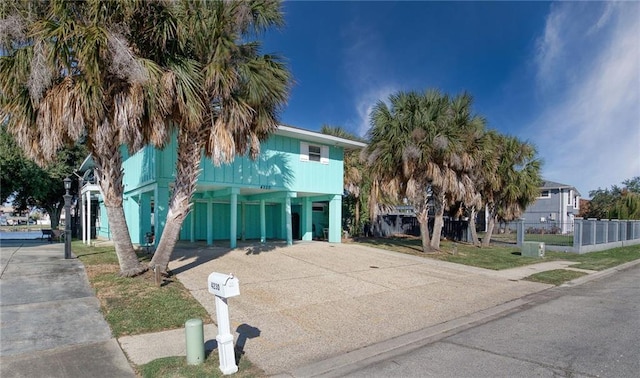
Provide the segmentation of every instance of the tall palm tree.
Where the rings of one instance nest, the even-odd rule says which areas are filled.
[[[492,134],[496,165],[496,173],[487,179],[487,183],[481,192],[488,209],[488,222],[486,234],[482,241],[483,248],[489,246],[495,223],[501,220],[508,221],[516,219],[522,214],[528,205],[534,201],[539,194],[541,161],[536,156],[536,151],[534,146],[515,137],[497,134]]]
[[[499,134],[494,130],[488,130],[478,142],[478,153],[475,166],[471,174],[471,179],[474,185],[474,190],[472,196],[463,202],[469,217],[469,228],[471,232],[472,244],[479,247],[481,244],[476,231],[476,219],[479,209],[487,203],[493,201],[494,197],[494,193],[498,191],[500,182],[498,179],[498,166],[500,157],[497,152],[499,148]]]
[[[369,177],[365,172],[363,163],[360,158],[360,150],[347,150],[344,154],[344,170],[343,175],[344,189],[346,193],[354,199],[354,225],[356,235],[360,227],[361,219],[361,210],[364,198],[363,194],[363,188],[369,188]],[[327,125],[322,125],[320,133],[357,141],[364,142],[365,140],[347,131],[340,127],[334,127]]]
[[[163,139],[164,105],[168,101],[160,68],[152,61],[140,59],[130,47],[126,36],[144,34],[145,30],[132,30],[129,21],[141,2],[117,2],[93,0],[71,2],[59,0],[46,1],[3,2],[1,9],[4,35],[0,36],[4,55],[0,61],[0,117],[8,123],[8,128],[29,157],[42,165],[51,160],[59,149],[78,140],[84,140],[95,161],[96,170],[122,275],[133,276],[146,270],[135,254],[122,208],[123,176],[120,146],[124,145],[134,150],[154,139]],[[144,133],[143,130],[158,130]]]
[[[189,99],[176,106],[172,114],[178,133],[178,157],[176,165],[176,179],[169,202],[169,209],[164,229],[150,266],[157,267],[165,274],[182,225],[192,206],[191,200],[196,188],[202,152],[217,165],[230,162],[238,155],[247,155],[255,160],[260,154],[260,143],[277,129],[277,114],[287,100],[290,81],[290,74],[278,56],[260,54],[260,43],[250,39],[270,28],[284,24],[280,1],[217,1],[201,2],[176,2],[172,10],[177,20],[175,34],[180,43],[172,47],[179,55],[191,58],[196,72],[186,76],[194,79],[200,91],[197,98]]]
[[[411,92],[402,92],[389,96],[390,108],[385,102],[379,102],[375,107],[371,116],[372,127],[369,132],[370,142],[365,152],[374,180],[372,196],[375,200],[380,190],[400,201],[404,196],[414,208],[421,231],[423,252],[439,250],[444,210],[451,201],[464,198],[471,190],[470,172],[474,162],[473,140],[481,135],[484,125],[483,119],[470,113],[471,96],[463,94],[452,99],[434,90],[423,93]],[[431,205],[435,215],[433,238],[429,236],[428,222]]]

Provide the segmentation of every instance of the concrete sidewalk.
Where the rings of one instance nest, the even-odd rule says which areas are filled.
[[[180,280],[202,304],[215,320],[214,298],[207,290],[207,276],[212,272],[233,273],[240,281],[240,296],[229,299],[231,322],[236,342],[249,359],[268,374],[305,375],[310,370],[295,370],[333,357],[349,354],[356,359],[355,351],[409,334],[416,334],[461,321],[477,321],[478,317],[490,316],[518,303],[519,298],[547,289],[552,286],[519,280],[538,271],[563,268],[569,265],[565,262],[553,262],[500,272],[385,251],[354,244],[330,244],[322,242],[305,242],[284,248],[278,244],[247,246],[233,250],[201,244],[179,244],[170,267]],[[136,364],[146,363],[154,359],[174,355],[184,355],[184,330],[175,330],[154,334],[122,337],[119,341],[131,361]],[[204,330],[207,349],[215,348],[216,325],[210,325]],[[167,348],[148,348],[160,343]]]
[[[37,240],[0,240],[0,377],[135,377],[134,373],[102,315],[99,303],[89,285],[83,265],[78,259],[64,260],[64,244]]]

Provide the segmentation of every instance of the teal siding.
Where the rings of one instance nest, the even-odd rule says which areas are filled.
[[[209,158],[203,158],[201,162],[202,171],[198,181],[199,185],[217,185],[249,187],[328,194],[341,194],[343,186],[343,149],[333,146],[329,146],[329,164],[322,164],[318,162],[300,161],[300,141],[296,139],[274,135],[261,144],[261,155],[254,161],[245,156],[237,156],[233,162],[216,167]],[[157,152],[160,178],[173,179],[175,173],[176,145],[175,138],[165,149]]]
[[[156,150],[148,145],[127,158],[123,163],[124,172],[125,172],[123,181],[125,192],[136,189],[155,180],[156,162]],[[123,156],[127,157],[126,148],[123,152]]]

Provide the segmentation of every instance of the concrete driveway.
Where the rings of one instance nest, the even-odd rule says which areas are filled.
[[[247,245],[234,250],[197,243],[178,245],[169,267],[215,319],[214,297],[207,291],[207,277],[211,272],[232,273],[240,280],[240,296],[228,299],[232,327],[239,347],[244,349],[247,357],[270,375],[289,372],[298,367],[356,350],[363,347],[493,307],[550,287],[546,285],[519,280],[493,271],[375,249],[355,244],[331,244],[323,242],[301,242],[288,247],[281,244]]]

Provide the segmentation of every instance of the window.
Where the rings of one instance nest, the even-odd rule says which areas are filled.
[[[322,164],[329,164],[329,147],[327,146],[314,145],[304,142],[300,142],[300,161],[304,161],[306,162],[310,161],[314,162],[318,162]]]
[[[573,205],[573,190],[569,190],[569,191],[567,199],[567,205]]]
[[[309,145],[308,148],[309,157],[309,161],[321,162],[321,147],[319,146]]]
[[[542,190],[540,194],[539,198],[550,198],[551,196],[550,190]]]

